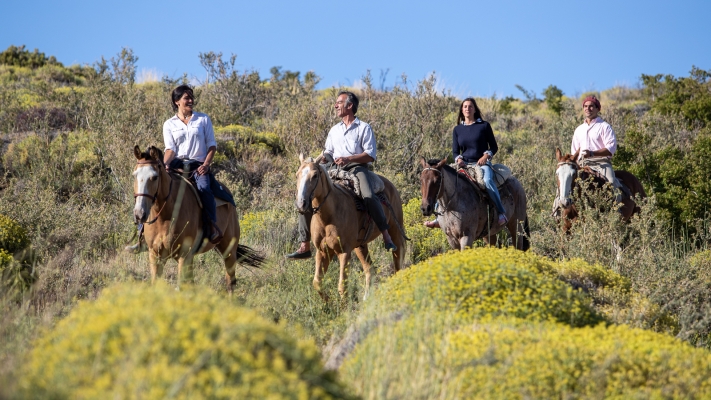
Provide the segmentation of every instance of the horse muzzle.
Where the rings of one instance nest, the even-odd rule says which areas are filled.
[[[302,199],[296,199],[294,205],[295,203],[295,207],[299,213],[303,214],[310,210],[310,202],[305,201]]]
[[[428,204],[422,204],[421,207],[421,209],[423,216],[429,216],[433,214],[434,209],[432,205]]]
[[[143,210],[145,209],[141,208],[134,208],[133,212],[134,218],[134,222],[137,223],[144,223],[146,222],[148,217],[148,213]]]

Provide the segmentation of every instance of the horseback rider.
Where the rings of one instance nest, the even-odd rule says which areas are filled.
[[[481,168],[487,193],[490,198],[494,203],[496,209],[499,214],[497,224],[503,226],[508,222],[505,209],[501,201],[500,195],[495,181],[493,168],[490,161],[499,149],[490,124],[481,118],[481,112],[474,99],[470,97],[463,100],[460,106],[458,124],[453,131],[452,149],[455,162],[459,168],[465,168],[469,165],[476,164]],[[427,221],[423,224],[430,228],[441,227],[436,219],[431,221]]]
[[[628,191],[623,186],[616,177],[611,163],[611,159],[617,149],[617,142],[615,133],[610,124],[604,121],[599,115],[601,108],[600,101],[594,96],[587,96],[583,101],[582,106],[585,117],[584,123],[577,127],[572,138],[571,149],[571,154],[576,154],[579,150],[578,163],[581,167],[588,166],[597,171],[609,182],[613,185],[615,193],[615,199],[617,203],[621,202],[623,193],[629,195]]]
[[[187,85],[181,85],[173,90],[171,96],[171,104],[175,115],[164,122],[163,129],[163,137],[165,146],[164,161],[166,170],[183,168],[184,173],[190,173],[195,179],[198,193],[203,206],[203,210],[209,219],[210,230],[206,234],[206,238],[213,244],[219,243],[222,238],[222,234],[217,226],[216,217],[216,202],[210,186],[212,177],[210,166],[216,150],[216,144],[213,126],[210,118],[205,114],[192,111],[195,102],[192,88]],[[125,247],[126,251],[137,253],[145,250],[145,244],[142,238],[142,223],[138,229],[138,244]]]
[[[368,213],[382,234],[385,247],[387,251],[394,251],[398,248],[393,242],[388,232],[389,226],[380,202],[373,192],[368,176],[368,167],[376,158],[376,142],[371,126],[355,117],[358,109],[359,100],[354,93],[347,91],[342,91],[338,93],[335,105],[336,112],[341,121],[330,129],[325,145],[324,160],[332,167],[338,167],[349,171],[355,175],[360,186],[360,190]],[[294,252],[285,256],[291,259],[304,259],[312,256],[310,246],[310,224],[313,213],[306,212],[298,216],[298,227],[300,247]]]

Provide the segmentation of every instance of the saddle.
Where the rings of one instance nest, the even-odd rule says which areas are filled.
[[[336,184],[350,194],[354,201],[358,211],[366,211],[365,204],[363,200],[358,179],[355,175],[349,171],[341,169],[330,169],[328,173],[334,184]],[[378,175],[371,171],[367,171],[370,184],[375,196],[379,199],[382,204],[387,205],[388,201],[384,191],[385,186],[383,181]]]
[[[485,190],[486,186],[484,182],[484,176],[483,171],[479,165],[474,163],[475,164],[467,164],[466,169],[458,167],[458,164],[450,164],[450,166],[468,178],[472,182],[476,184],[480,189]],[[510,168],[502,164],[493,164],[492,167],[497,188],[500,190],[505,183],[512,175]]]
[[[236,207],[236,205],[233,197],[215,177],[210,172],[210,188],[216,201],[216,208],[227,204],[231,204]],[[197,183],[193,176],[192,171],[179,167],[170,168],[169,174],[180,177],[184,181],[185,181],[192,190],[199,206],[201,210],[203,207],[197,188]]]

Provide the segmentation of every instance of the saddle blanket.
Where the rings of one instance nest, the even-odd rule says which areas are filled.
[[[328,172],[332,180],[355,192],[358,197],[362,199],[362,195],[360,191],[360,187],[358,179],[355,174],[354,174],[349,171],[341,169],[330,169]],[[380,193],[384,191],[384,183],[378,175],[371,171],[367,171],[369,181],[374,194]],[[348,183],[343,184],[344,181]]]
[[[485,190],[486,186],[484,182],[484,176],[482,168],[477,163],[472,163],[466,165],[466,172],[469,178],[478,185],[481,189]],[[492,167],[497,188],[500,189],[504,184],[508,178],[512,176],[510,168],[502,164],[493,164]],[[463,170],[455,164],[450,164],[450,166],[456,170],[460,171]]]

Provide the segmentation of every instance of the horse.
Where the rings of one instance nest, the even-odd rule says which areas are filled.
[[[334,184],[325,167],[320,164],[324,154],[315,159],[299,157],[301,164],[296,174],[297,187],[295,206],[300,213],[313,212],[310,226],[311,240],[316,248],[313,287],[321,296],[324,301],[329,299],[321,289],[322,276],[326,273],[330,262],[334,256],[338,257],[340,266],[338,290],[342,299],[345,295],[346,269],[354,250],[362,265],[365,276],[365,288],[364,299],[367,298],[371,280],[371,261],[369,255],[368,244],[381,235],[368,213],[357,210],[352,195],[339,185]],[[387,179],[379,175],[385,185],[384,193],[390,206],[383,206],[389,227],[388,231],[397,249],[392,253],[394,273],[401,269],[404,252],[405,236],[403,221],[402,200],[394,185]]]
[[[569,235],[573,222],[579,217],[579,212],[571,197],[574,190],[579,194],[583,186],[581,182],[589,181],[588,190],[601,190],[608,182],[606,178],[587,166],[581,167],[578,163],[579,150],[574,154],[563,155],[560,149],[556,147],[556,158],[557,162],[556,177],[558,192],[554,213],[557,218],[559,209],[563,223],[562,230]],[[615,170],[615,175],[619,181],[629,189],[632,197],[624,196],[619,210],[622,220],[627,223],[634,214],[640,213],[641,209],[635,201],[634,197],[646,198],[646,194],[641,183],[635,175],[623,170]]]
[[[489,245],[493,245],[491,238],[504,228],[497,223],[497,212],[492,204],[488,203],[485,191],[446,163],[447,159],[426,161],[423,157],[420,161],[423,169],[420,177],[422,198],[421,209],[423,216],[429,216],[439,211],[435,209],[435,203],[439,202],[441,213],[438,218],[440,226],[444,231],[452,249],[462,250],[471,246],[474,241],[481,238]],[[508,222],[505,226],[513,239],[517,250],[527,251],[530,247],[530,231],[526,208],[527,200],[523,185],[512,175],[506,181],[500,189],[502,203],[505,209]]]
[[[204,233],[209,231],[203,224],[202,211],[199,204],[197,194],[188,187],[189,183],[179,175],[167,172],[163,160],[163,153],[152,145],[145,154],[135,145],[134,152],[137,162],[133,173],[135,206],[133,212],[135,222],[144,224],[144,237],[148,249],[152,284],[162,275],[165,262],[171,258],[178,260],[178,272],[179,282],[183,280],[189,282],[193,280],[192,267],[193,256],[215,249],[222,254],[226,271],[227,289],[231,294],[236,283],[235,276],[235,263],[259,268],[264,262],[264,257],[251,248],[239,244],[240,228],[235,207],[230,202],[217,206],[217,223],[224,236],[218,244],[211,244]]]

